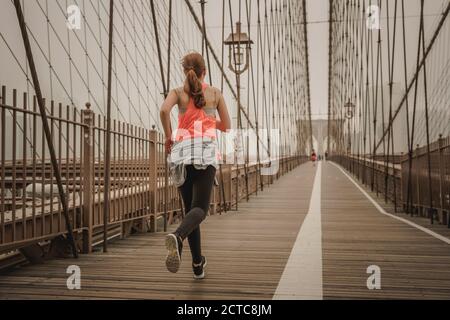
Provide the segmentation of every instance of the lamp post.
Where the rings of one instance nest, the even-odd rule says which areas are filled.
[[[354,112],[355,106],[350,100],[345,104],[344,109],[345,107],[345,116],[347,120],[348,126],[348,149],[347,153],[350,154],[351,152],[351,140],[350,123],[354,116]]]
[[[241,87],[240,82],[240,76],[249,68],[249,64],[251,49],[253,42],[246,33],[241,32],[241,22],[236,22],[236,32],[232,32],[224,42],[224,45],[228,46],[229,50],[229,63],[228,68],[236,75],[237,97],[238,110],[237,113],[237,127],[241,128],[241,102],[240,91]],[[239,180],[237,174],[236,179],[236,211],[238,208],[238,202]],[[248,185],[247,174],[246,176],[246,184],[247,200],[248,198]],[[239,167],[236,161],[237,172],[239,171]],[[235,159],[237,158],[235,151]],[[243,167],[246,171],[246,166]]]

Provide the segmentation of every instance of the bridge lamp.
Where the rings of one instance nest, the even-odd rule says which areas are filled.
[[[345,115],[347,119],[352,119],[354,116],[355,105],[349,101],[345,104],[344,109],[345,107]]]
[[[350,100],[345,104],[344,109],[345,107],[345,117],[349,120],[348,123],[348,142],[347,153],[350,154],[351,152],[352,145],[351,142],[351,138],[350,121],[354,116],[355,110],[355,106]]]
[[[237,98],[238,107],[237,110],[237,128],[240,128],[242,124],[241,117],[241,102],[240,91],[241,87],[240,82],[240,75],[244,73],[249,68],[249,64],[251,49],[253,42],[246,33],[241,32],[241,23],[237,21],[235,33],[231,33],[223,44],[229,47],[229,64],[228,66],[231,71],[236,74]],[[235,151],[235,167],[239,168],[237,161],[237,156]],[[236,179],[236,194],[238,194],[238,179]],[[247,184],[246,185],[247,200],[249,194]],[[236,210],[239,208],[236,200]],[[241,139],[240,135],[237,139]],[[236,146],[240,145],[238,142]]]
[[[224,42],[229,48],[229,69],[238,75],[242,74],[244,72],[248,69],[249,65],[249,60],[251,48],[253,42],[246,33],[241,32],[241,23],[237,21],[236,26],[236,32],[230,34]]]

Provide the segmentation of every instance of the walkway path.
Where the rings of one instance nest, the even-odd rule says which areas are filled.
[[[48,299],[71,298],[139,298],[162,299],[265,299],[414,298],[450,298],[450,245],[411,225],[382,214],[342,170],[333,164],[325,162],[315,167],[308,163],[297,168],[245,203],[239,204],[239,211],[208,217],[202,226],[202,238],[204,253],[208,258],[207,278],[202,281],[193,281],[187,242],[180,272],[175,275],[166,272],[165,265],[164,233],[135,235],[110,245],[109,252],[81,256],[79,260],[67,259],[49,261],[44,264],[24,267],[0,276],[0,299],[44,298]],[[68,290],[66,268],[74,263],[81,268],[81,290]],[[368,290],[368,269],[380,272],[380,283],[372,276],[369,286],[382,285],[380,290]]]

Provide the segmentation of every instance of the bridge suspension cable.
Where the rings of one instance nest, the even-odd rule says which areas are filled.
[[[390,193],[396,211],[401,201],[408,212],[412,213],[419,203],[426,206],[430,222],[434,223],[436,212],[436,198],[433,191],[433,181],[437,168],[432,159],[437,145],[442,142],[442,137],[450,136],[448,124],[449,112],[442,98],[445,94],[444,88],[449,81],[450,58],[446,49],[450,27],[448,16],[450,8],[448,0],[429,4],[428,10],[443,12],[439,16],[425,14],[425,2],[421,0],[408,2],[408,10],[403,0],[383,1],[352,0],[345,3],[330,2],[329,71],[329,113],[328,130],[329,134],[328,151],[362,161],[370,161],[369,175],[366,175],[366,165],[361,175],[363,183],[368,183],[374,191],[382,187],[386,202]],[[425,160],[422,180],[426,187],[420,191],[422,199],[418,199],[418,192],[413,184],[418,174],[414,164],[418,161],[419,151]],[[397,171],[400,163],[406,164],[404,174],[406,178],[404,199],[397,198],[397,190],[402,187],[392,173]],[[383,163],[383,182],[376,178],[380,159]],[[406,21],[414,9],[418,19]],[[430,71],[430,65],[442,67]],[[407,40],[413,37],[417,39],[414,44]]]

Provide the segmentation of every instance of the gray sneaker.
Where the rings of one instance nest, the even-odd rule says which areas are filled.
[[[168,234],[166,237],[165,242],[168,252],[166,260],[166,266],[168,270],[169,271],[173,273],[179,272],[178,271],[181,263],[181,259],[182,243],[178,237],[174,234]]]

